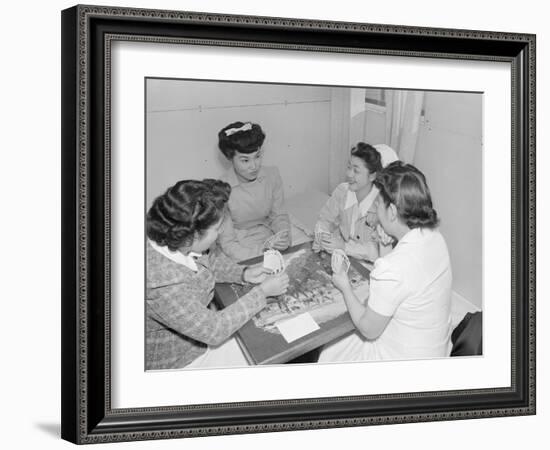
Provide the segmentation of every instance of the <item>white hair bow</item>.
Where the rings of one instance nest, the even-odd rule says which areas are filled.
[[[225,130],[225,132],[226,136],[230,136],[238,132],[243,131],[248,131],[252,129],[252,125],[249,121],[248,123],[246,123],[239,128],[232,128]]]

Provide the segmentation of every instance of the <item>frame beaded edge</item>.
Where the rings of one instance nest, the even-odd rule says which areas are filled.
[[[77,330],[79,342],[79,361],[78,394],[80,443],[115,442],[119,441],[249,433],[383,424],[450,420],[534,414],[535,408],[535,194],[535,35],[480,31],[339,22],[312,20],[214,14],[89,6],[79,6],[78,13],[78,135],[78,228],[79,232],[78,253],[78,292],[79,318]],[[526,41],[529,46],[529,133],[528,177],[529,195],[529,277],[528,281],[529,289],[529,407],[516,408],[386,416],[264,424],[198,428],[161,431],[90,435],[87,431],[87,375],[86,371],[87,355],[86,317],[87,309],[87,245],[88,201],[87,120],[88,90],[87,81],[88,55],[87,51],[88,19],[97,15],[172,20],[179,22],[203,22],[328,30],[370,32],[515,41]],[[110,211],[110,159],[108,153],[110,142],[110,128],[106,117],[105,129],[106,167],[105,185],[106,189],[106,208]],[[371,54],[391,54],[397,56],[426,56],[423,52],[371,51]],[[368,53],[365,49],[319,48],[308,47],[309,50]],[[298,49],[293,45],[256,43],[255,48],[275,48]],[[456,54],[430,53],[429,57],[456,58]],[[106,82],[106,104],[110,107],[110,84]],[[110,299],[110,280],[107,279],[105,295]],[[485,58],[485,60],[508,61],[510,58]],[[213,45],[202,40],[194,40],[196,44]],[[110,242],[110,231],[106,232],[106,247]],[[106,314],[106,331],[110,331],[108,314]],[[106,392],[106,401],[110,406],[110,392]],[[105,227],[109,230],[109,217],[105,218]],[[108,251],[105,257],[105,263],[110,264]],[[238,46],[253,46],[239,41]],[[109,352],[109,342],[107,338],[105,351]],[[236,45],[221,41],[219,45]],[[147,38],[147,42],[155,42],[155,38]],[[106,53],[110,60],[110,45]],[[471,59],[466,55],[462,55],[461,59]],[[110,370],[108,364],[106,368],[106,376]],[[278,404],[289,404],[287,400]],[[171,408],[160,408],[165,412]],[[144,410],[159,410],[153,408]]]

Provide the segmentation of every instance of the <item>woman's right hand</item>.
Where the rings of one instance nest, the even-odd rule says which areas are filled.
[[[289,230],[286,230],[286,231],[275,234],[274,237],[277,236],[276,240],[272,243],[273,248],[280,251],[286,250],[290,245],[290,234]]]
[[[282,273],[276,275],[268,276],[260,285],[266,296],[267,297],[272,297],[280,295],[285,293],[289,285],[289,278],[286,273]]]
[[[337,289],[338,288],[342,293],[345,293],[352,290],[350,282],[347,273],[344,271],[342,271],[337,273],[333,273],[332,278],[333,283]]]

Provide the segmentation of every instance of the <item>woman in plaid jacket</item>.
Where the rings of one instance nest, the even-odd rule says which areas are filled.
[[[223,221],[225,207],[230,193],[230,185],[219,180],[185,180],[177,183],[155,200],[147,215],[147,239],[146,340],[146,366],[148,370],[180,368],[191,365],[199,368],[210,348],[222,345],[241,327],[264,307],[268,298],[284,293],[288,286],[288,278],[286,274],[271,276],[261,267],[255,268],[240,266],[222,254],[215,254],[207,251],[216,240]],[[230,306],[220,311],[213,310],[208,307],[214,295],[215,282],[237,282],[258,284],[253,289]]]

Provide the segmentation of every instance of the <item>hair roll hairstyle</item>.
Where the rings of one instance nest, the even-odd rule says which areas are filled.
[[[202,181],[194,180],[186,180],[180,181],[171,187],[162,195],[155,199],[147,214],[146,222],[147,236],[161,246],[167,246],[170,250],[175,251],[183,246],[191,246],[195,235],[202,236],[210,227],[218,222],[224,213],[224,208],[229,198],[231,189],[229,184],[219,180],[207,179]]]
[[[263,144],[265,137],[260,125],[248,122],[242,122],[238,121],[230,124],[223,128],[218,134],[218,147],[228,160],[232,160],[236,152],[248,154],[256,152]],[[238,129],[245,128],[242,130]]]
[[[369,144],[363,142],[359,142],[358,144],[351,149],[351,155],[361,159],[365,164],[370,174],[379,173],[382,169],[381,155],[374,147]]]
[[[379,190],[386,207],[391,203],[396,206],[399,218],[411,229],[418,228],[435,228],[439,222],[435,209],[433,209],[431,195],[424,175],[415,166],[399,161],[395,161],[383,169],[378,175],[374,183]]]

